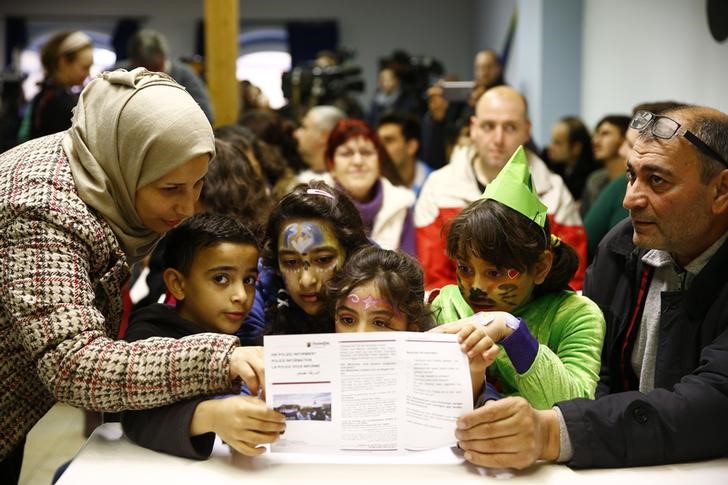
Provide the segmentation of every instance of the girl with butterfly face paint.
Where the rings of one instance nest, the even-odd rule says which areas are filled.
[[[322,219],[297,218],[289,220],[280,232],[278,240],[278,267],[289,295],[293,302],[310,315],[320,315],[323,310],[323,299],[321,295],[323,284],[332,277],[335,271],[341,267],[347,255],[335,235],[331,223]]]
[[[440,326],[437,331],[451,331],[466,323],[479,322],[502,350],[488,372],[500,382],[503,395],[522,395],[537,409],[549,408],[558,401],[580,397],[593,398],[599,377],[600,357],[606,324],[600,310],[592,301],[573,292],[568,285],[578,265],[578,257],[572,248],[551,235],[546,209],[533,192],[525,155],[520,166],[515,154],[495,180],[487,187],[483,197],[470,205],[452,220],[447,238],[447,253],[457,263],[457,285],[448,285],[440,290],[433,303]],[[517,175],[508,171],[509,165],[516,170]]]
[[[267,334],[295,334],[333,332],[335,327],[326,312],[323,295],[324,284],[343,266],[349,255],[370,243],[365,234],[364,226],[357,210],[345,194],[319,181],[314,181],[307,184],[301,184],[279,201],[273,209],[268,221],[262,255],[262,266],[256,289],[256,298],[247,320],[248,328],[264,328]],[[262,334],[255,337],[262,342]]]

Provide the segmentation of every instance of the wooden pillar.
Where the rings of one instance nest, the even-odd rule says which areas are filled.
[[[207,83],[214,111],[215,120],[214,125],[218,126],[237,122],[239,103],[239,95],[236,77],[236,60],[238,56],[238,31],[239,27],[238,6],[239,0],[205,0],[204,13],[205,49],[205,70]]]

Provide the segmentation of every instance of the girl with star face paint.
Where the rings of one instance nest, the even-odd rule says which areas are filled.
[[[419,263],[407,254],[371,246],[360,250],[349,259],[344,266],[326,285],[326,297],[329,314],[334,318],[336,332],[427,331],[435,324],[432,312],[425,302],[423,271]],[[462,350],[468,355],[474,396],[478,399],[483,393],[485,368],[496,358],[497,348],[480,324],[470,323],[461,326],[453,332],[459,334]]]
[[[447,237],[447,253],[457,264],[457,285],[448,285],[441,289],[432,304],[438,311],[438,331],[450,331],[468,321],[477,320],[502,350],[488,373],[500,381],[502,394],[523,396],[537,409],[546,409],[559,401],[578,397],[593,398],[599,376],[601,350],[605,329],[605,322],[600,310],[592,301],[573,292],[568,285],[579,263],[575,251],[550,233],[550,226],[545,207],[533,193],[525,154],[521,163],[515,159],[517,152],[486,190],[482,198],[474,202],[452,220]],[[507,173],[510,164],[519,166],[511,167],[519,174]]]
[[[281,199],[272,210],[267,226],[262,254],[262,267],[257,285],[255,302],[243,328],[264,328],[267,334],[294,334],[334,332],[333,321],[328,317],[324,303],[323,290],[325,284],[343,266],[349,255],[370,243],[365,234],[363,224],[355,207],[344,193],[319,181],[314,181],[307,184],[300,184],[290,193]],[[256,338],[262,342],[262,334]]]

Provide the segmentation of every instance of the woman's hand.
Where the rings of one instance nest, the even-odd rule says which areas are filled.
[[[245,383],[252,394],[256,395],[259,391],[263,391],[265,386],[264,375],[264,360],[263,347],[238,347],[232,351],[229,366],[229,373],[231,382],[239,378]]]

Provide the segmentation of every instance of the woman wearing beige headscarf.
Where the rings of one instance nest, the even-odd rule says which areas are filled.
[[[179,340],[157,339],[128,343],[116,340],[121,310],[120,288],[129,276],[129,265],[145,256],[162,234],[192,214],[214,147],[212,130],[201,109],[183,88],[166,76],[140,69],[107,73],[91,82],[81,94],[70,130],[31,141],[0,155],[0,386],[0,476],[7,477],[19,472],[26,434],[57,400],[98,412],[155,407],[193,396],[239,390],[241,378],[254,392],[262,382],[262,349],[240,347],[236,336],[203,333]]]

